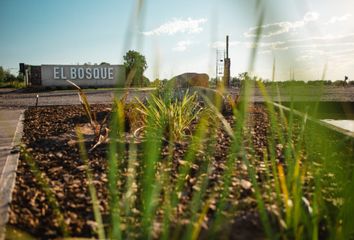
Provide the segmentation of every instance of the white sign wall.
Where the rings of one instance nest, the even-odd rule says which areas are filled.
[[[69,83],[65,80],[69,80],[74,82],[80,86],[86,87],[89,86],[118,86],[123,86],[125,81],[125,70],[123,65],[114,65],[105,64],[101,65],[41,65],[42,86],[69,86]]]

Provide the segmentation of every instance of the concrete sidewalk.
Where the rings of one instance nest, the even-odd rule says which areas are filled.
[[[8,220],[8,204],[10,203],[12,191],[15,183],[16,172],[19,155],[19,150],[17,147],[21,140],[23,128],[22,122],[23,120],[23,114],[24,110],[0,109],[0,239],[4,239],[5,235],[5,226]]]
[[[13,146],[12,145],[14,139],[14,135],[17,127],[20,115],[22,114],[24,110],[20,110],[16,109],[17,110],[7,109],[0,109],[0,175],[3,171],[3,168],[6,162],[7,157],[11,152]]]

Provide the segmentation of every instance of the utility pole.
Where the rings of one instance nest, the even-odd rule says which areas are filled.
[[[226,39],[226,55],[224,59],[224,74],[223,79],[224,87],[230,87],[230,71],[231,61],[229,57],[229,37],[227,34]]]
[[[216,89],[218,85],[218,60],[219,62],[218,55],[218,50],[216,50],[216,70],[215,79]]]

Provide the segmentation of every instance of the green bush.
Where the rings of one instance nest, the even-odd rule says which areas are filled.
[[[181,100],[174,98],[164,98],[160,96],[155,95],[151,95],[146,104],[138,100],[140,104],[138,109],[145,117],[145,123],[147,123],[150,119],[153,124],[151,127],[165,129],[165,135],[167,139],[171,138],[177,141],[183,139],[191,130],[190,128],[193,121],[196,120],[204,109],[201,106],[197,100],[197,93],[189,94],[189,92],[186,92]]]

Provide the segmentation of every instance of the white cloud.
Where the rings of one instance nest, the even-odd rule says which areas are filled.
[[[186,50],[192,43],[191,41],[187,40],[185,41],[179,41],[176,46],[171,50],[175,51],[179,51],[182,52]]]
[[[318,36],[306,38],[298,39],[293,39],[281,41],[266,42],[262,41],[257,44],[258,47],[261,51],[274,50],[303,49],[308,52],[312,51],[313,52],[318,52],[324,49],[333,48],[331,49],[339,48],[346,49],[354,46],[354,33],[349,33],[349,34],[333,36],[333,35]],[[239,44],[248,48],[252,48],[256,47],[255,43],[249,42],[243,42]]]
[[[184,20],[175,18],[171,21],[167,22],[152,30],[151,31],[143,32],[144,35],[149,36],[166,34],[167,35],[173,35],[177,33],[189,33],[187,34],[199,33],[203,31],[202,25],[207,22],[207,19],[205,18],[196,19],[188,18]]]
[[[311,60],[315,58],[315,56],[326,56],[326,52],[324,50],[310,49],[306,49],[301,51],[300,52],[300,56],[295,60],[298,61],[306,61]]]
[[[345,21],[349,19],[351,16],[352,18],[352,14],[346,14],[342,16],[335,16],[330,19],[326,24],[333,24],[339,22]]]
[[[348,48],[344,50],[332,51],[331,54],[333,57],[341,57],[350,55],[351,57],[354,53],[354,48]]]
[[[296,60],[296,61],[301,62],[305,62],[311,60],[325,59],[328,61],[336,62],[338,63],[343,62],[347,63],[349,62],[353,63],[354,61],[354,57],[353,59],[354,53],[354,46],[349,46],[344,50],[333,50],[329,49],[325,50],[307,49],[307,50],[300,51],[300,55]]]
[[[280,49],[284,46],[281,46],[286,43],[282,41],[268,42],[263,42],[255,43],[251,41],[231,41],[230,43],[229,41],[229,46],[241,46],[247,48],[254,48],[257,46],[261,48],[268,48],[264,51],[267,51],[273,49]],[[216,41],[209,46],[216,49],[220,49],[225,48],[225,42],[220,41]]]
[[[278,22],[280,23],[276,23],[259,26],[250,28],[246,33],[245,31],[244,35],[247,37],[255,37],[257,32],[261,27],[262,29],[262,37],[270,37],[272,36],[281,34],[289,31],[292,26],[293,25],[289,22]]]
[[[315,12],[307,12],[304,17],[303,20],[306,22],[317,21],[319,18],[319,13]]]
[[[296,59],[297,63],[298,62],[308,61],[314,59],[314,56],[309,54],[310,55],[302,55],[297,58]]]
[[[341,35],[329,35],[313,37],[306,38],[300,39],[294,39],[284,42],[284,46],[286,46],[290,48],[298,48],[303,47],[301,48],[310,47],[341,47],[350,46],[354,45],[354,33],[347,33],[349,34]]]
[[[273,52],[270,50],[263,50],[265,51],[261,51],[258,53],[263,55],[264,54],[270,54]]]
[[[247,48],[253,48],[258,47],[260,51],[259,53],[269,53],[269,51],[282,51],[292,49],[298,49],[307,53],[318,53],[324,49],[327,51],[330,49],[334,50],[337,49],[346,49],[354,47],[354,33],[347,33],[349,34],[337,35],[333,35],[329,34],[322,36],[315,36],[306,38],[290,39],[285,39],[281,41],[263,41],[256,43],[249,41],[234,41],[230,42],[230,46],[237,46]],[[225,48],[225,43],[222,41],[217,41],[209,45],[210,47],[219,49]]]
[[[275,42],[261,42],[257,45],[261,48],[266,48],[274,50],[275,49],[281,49],[281,46],[286,42],[281,41],[277,41]],[[255,46],[255,44],[253,44],[248,47],[250,48],[254,48]]]
[[[284,22],[280,22],[253,27],[251,28],[246,32],[243,34],[247,37],[255,37],[257,33],[257,32],[260,28],[262,31],[262,37],[270,37],[278,35],[292,31],[294,31],[299,28],[303,27],[307,24],[311,22],[317,21],[320,15],[316,12],[307,12],[304,16],[302,20],[298,21],[290,22],[286,21]]]

